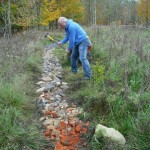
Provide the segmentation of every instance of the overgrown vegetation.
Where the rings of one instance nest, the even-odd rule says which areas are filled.
[[[78,117],[84,120],[90,120],[91,124],[91,132],[86,137],[89,141],[88,146],[89,150],[96,150],[100,149],[105,150],[131,150],[135,149],[146,150],[150,149],[149,140],[150,142],[150,118],[150,108],[149,104],[150,100],[150,78],[149,80],[150,72],[150,51],[149,53],[150,46],[149,42],[150,36],[149,31],[136,28],[126,28],[113,26],[111,27],[98,27],[86,29],[93,44],[92,53],[93,59],[91,65],[93,72],[93,78],[89,81],[83,81],[81,80],[83,73],[82,67],[79,63],[79,74],[72,74],[70,70],[70,62],[67,61],[66,54],[63,49],[59,48],[55,50],[56,55],[58,56],[64,69],[64,80],[68,82],[70,87],[66,94],[70,103],[75,103],[83,108],[85,112]],[[47,41],[39,38],[43,37],[43,33],[35,31],[17,35],[10,40],[1,39],[0,42],[1,47],[0,64],[0,117],[0,149],[5,150],[20,150],[27,149],[40,150],[53,147],[51,143],[46,141],[39,132],[38,126],[36,123],[35,105],[34,100],[37,96],[35,92],[35,84],[37,79],[41,73],[41,69],[43,45],[47,45]],[[99,123],[116,129],[124,135],[127,141],[126,145],[122,147],[108,140],[101,138],[96,140],[92,138],[94,127]],[[60,39],[63,34],[51,34],[54,39]]]
[[[93,78],[89,81],[82,81],[81,78],[83,73],[80,65],[79,73],[75,75],[71,73],[69,64],[68,64],[66,59],[64,59],[65,55],[59,48],[56,53],[60,60],[64,68],[64,80],[70,84],[70,87],[67,93],[68,95],[68,99],[70,102],[74,102],[84,108],[85,113],[79,117],[83,119],[89,120],[93,123],[91,128],[94,128],[98,123],[105,125],[105,126],[114,128],[122,133],[125,137],[127,141],[125,146],[121,147],[113,143],[102,138],[98,140],[92,139],[91,141],[91,134],[87,135],[90,141],[89,144],[89,149],[92,150],[102,149],[105,150],[122,149],[131,150],[135,149],[146,150],[150,149],[149,140],[150,142],[150,108],[149,104],[150,100],[150,78],[149,80],[150,72],[150,52],[149,54],[150,46],[149,42],[150,36],[149,30],[144,30],[137,28],[126,28],[113,26],[111,27],[97,27],[90,29],[86,29],[93,44],[92,54],[93,60],[91,65],[93,72]]]
[[[41,74],[41,66],[42,62],[43,46],[42,42],[38,42],[43,35],[43,32],[33,31],[31,32],[26,32],[22,34],[14,36],[11,40],[1,39],[0,40],[1,49],[0,50],[1,55],[0,56],[0,71],[1,69],[0,76],[0,149],[3,150],[34,150],[44,150],[48,147],[51,148],[52,144],[44,139],[38,128],[39,125],[36,122],[37,117],[35,99],[37,96],[35,92],[36,89],[35,84],[38,78]]]

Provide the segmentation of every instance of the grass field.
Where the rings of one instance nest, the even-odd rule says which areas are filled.
[[[59,58],[63,67],[64,81],[68,82],[70,87],[66,94],[70,103],[74,102],[84,108],[84,113],[78,117],[84,120],[90,120],[91,124],[90,132],[86,137],[89,142],[89,150],[123,150],[146,150],[150,149],[149,140],[150,142],[150,104],[149,106],[150,98],[150,34],[148,30],[137,28],[129,28],[113,26],[105,27],[88,28],[87,31],[93,45],[92,50],[92,59],[91,66],[93,73],[93,78],[89,81],[81,81],[83,73],[81,64],[79,64],[79,72],[75,75],[70,72],[70,63],[66,58],[66,53],[60,48],[56,48],[55,53]],[[36,96],[35,89],[36,89],[35,84],[41,73],[42,55],[44,46],[48,44],[47,40],[42,38],[44,32],[32,31],[20,35],[16,35],[10,40],[0,39],[0,54],[0,106],[0,150],[22,150],[22,149],[45,150],[48,144],[50,146],[52,145],[43,139],[42,135],[39,131],[36,121],[36,115],[35,100]],[[100,123],[106,126],[114,128],[122,133],[125,137],[127,142],[123,147],[113,142],[102,138],[96,140],[92,138],[93,133],[95,126]],[[61,39],[63,34],[61,33],[53,33],[52,37],[57,40]]]
[[[100,149],[105,150],[109,149],[112,150],[118,150],[122,149],[131,150],[135,149],[140,150],[146,150],[150,149],[149,140],[150,142],[150,104],[149,106],[150,98],[150,78],[149,80],[150,72],[150,46],[149,42],[150,38],[150,31],[145,29],[137,28],[130,28],[124,27],[111,26],[107,27],[99,27],[87,29],[88,34],[93,44],[92,53],[93,58],[91,64],[93,72],[93,77],[90,81],[84,82],[80,80],[83,74],[81,65],[79,65],[79,71],[77,75],[71,74],[69,64],[64,58],[63,54],[65,55],[63,51],[59,49],[56,52],[61,61],[64,68],[64,72],[65,80],[70,84],[70,88],[68,91],[68,98],[70,102],[74,102],[84,108],[85,114],[80,116],[84,120],[89,120],[92,122],[91,131],[92,132],[95,126],[100,123],[108,127],[114,128],[122,133],[125,137],[127,142],[125,146],[120,146],[108,140],[101,138],[98,140],[91,139],[92,134],[90,134],[85,138],[89,138],[89,150],[96,150]]]

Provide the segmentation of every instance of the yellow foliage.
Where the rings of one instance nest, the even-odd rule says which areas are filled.
[[[81,18],[83,21],[84,8],[81,2],[79,1],[81,0],[73,0],[75,1],[67,0],[54,0],[50,1],[48,5],[54,8],[52,9],[49,9],[49,11],[51,10],[51,13],[54,12],[54,14],[52,14],[53,18],[52,21],[57,19],[61,16],[65,16],[65,17],[74,19],[79,21]],[[46,0],[45,5],[47,2]],[[45,9],[44,7],[43,11]],[[49,13],[48,12],[46,13],[45,14]],[[44,17],[44,14],[43,15]],[[45,16],[46,18],[46,15]],[[55,18],[56,17],[58,18]]]
[[[26,27],[24,28],[31,26],[35,19],[35,18],[31,13],[29,10],[28,8],[27,10],[27,4],[26,7],[18,7],[16,8],[17,12],[17,15],[12,16],[12,24],[14,24],[19,26]]]
[[[41,20],[40,24],[46,26],[47,26],[49,22],[56,20],[60,15],[60,11],[59,8],[58,8],[55,0],[47,1],[49,0],[43,0],[43,5],[41,11],[42,11],[41,16]]]
[[[148,22],[149,19],[150,21],[150,0],[140,0],[138,6],[137,10],[138,8],[138,16],[141,17],[142,20]]]
[[[15,9],[16,12],[12,16],[13,20],[13,24],[15,24],[24,27],[28,27],[32,25],[34,23],[36,23],[35,20],[40,24],[44,26],[46,26],[51,22],[57,20],[60,16],[64,16],[68,18],[71,18],[77,21],[79,21],[81,18],[83,21],[84,8],[81,4],[80,0],[73,0],[75,1],[67,0],[46,0],[36,1],[38,2],[36,3],[41,2],[41,4],[39,4],[40,9],[38,17],[36,19],[34,7],[33,9],[32,5],[33,5],[30,0],[23,0],[14,5],[16,6]]]
[[[80,0],[76,0],[72,1],[68,0],[43,0],[41,11],[41,17],[40,15],[41,19],[40,24],[44,26],[46,26],[51,22],[57,20],[60,16],[64,16],[68,18],[77,19],[79,22],[79,19],[83,19],[83,15],[84,9],[82,5],[81,4]]]
[[[85,10],[84,9],[83,5],[81,4],[80,0],[71,0],[73,1],[67,0],[60,0],[59,2],[59,6],[61,10],[61,15],[66,17],[74,19],[79,21],[81,19],[83,20],[84,15],[83,15]]]

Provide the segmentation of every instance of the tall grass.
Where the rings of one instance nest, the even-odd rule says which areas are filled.
[[[150,51],[149,53],[150,47],[149,42],[150,36],[149,31],[138,29],[124,28],[115,26],[105,27],[99,27],[88,29],[86,29],[93,44],[92,54],[93,56],[93,60],[91,65],[93,72],[93,78],[89,81],[82,81],[80,80],[82,72],[81,68],[79,72],[80,73],[75,76],[71,74],[68,64],[64,66],[64,70],[65,80],[69,82],[71,88],[68,92],[68,96],[71,102],[75,102],[84,108],[85,113],[82,117],[91,120],[93,126],[100,123],[108,127],[112,127],[120,131],[125,137],[127,141],[126,145],[123,148],[111,142],[104,139],[99,139],[99,141],[91,140],[89,147],[90,150],[105,149],[103,150],[110,149],[110,150],[117,149],[124,149],[131,150],[135,149],[146,150],[150,149],[149,141],[150,141],[150,120],[149,115],[150,117],[149,101],[150,103],[150,77],[149,79],[150,73]],[[64,63],[64,57],[58,55],[60,58],[63,65]]]
[[[22,106],[26,99],[24,93],[24,91],[16,91],[10,83],[1,83],[0,86],[0,102],[1,106],[5,108],[6,107],[10,107],[12,106],[18,108]]]
[[[38,128],[39,125],[36,123],[38,118],[36,113],[35,100],[37,96],[35,92],[36,90],[35,83],[40,75],[41,71],[43,49],[43,45],[40,41],[43,34],[42,32],[34,31],[30,31],[32,32],[27,32],[23,34],[15,35],[9,42],[5,39],[0,39],[0,43],[1,47],[0,52],[1,53],[0,58],[1,63],[0,64],[0,81],[1,79],[0,86],[0,150],[22,150],[24,149],[43,150],[47,148],[51,149],[53,147],[50,141],[46,141],[41,132]]]

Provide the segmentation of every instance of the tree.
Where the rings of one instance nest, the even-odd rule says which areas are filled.
[[[1,19],[0,20],[2,20],[1,26],[3,26],[3,31],[4,37],[8,36],[6,37],[10,38],[12,33],[11,30],[11,17],[10,12],[11,14],[10,9],[10,0],[3,0],[2,2],[1,0],[0,7],[0,17]]]
[[[150,20],[150,0],[140,0],[137,8],[138,10],[138,15],[140,18],[140,20],[146,24],[147,27]]]
[[[124,3],[122,5],[122,19],[121,20],[123,24],[136,24],[137,20],[137,8],[136,10],[137,6],[137,1],[133,0],[128,1],[130,0],[124,0]]]
[[[70,0],[56,0],[57,6],[58,7],[60,11],[60,15],[63,16],[67,17],[68,18],[72,18],[74,20],[79,21],[83,21],[84,17],[84,7],[82,3],[81,4],[80,0],[75,0],[70,2]]]
[[[29,0],[22,0],[18,2],[15,5],[15,10],[13,14],[12,15],[12,21],[13,25],[22,27],[23,28],[27,28],[33,25],[34,24],[35,16],[33,12],[32,7],[29,2]]]
[[[43,4],[41,8],[41,20],[40,24],[44,26],[46,26],[51,22],[57,19],[60,15],[60,9],[58,8],[55,0],[47,1],[49,0],[43,0]]]
[[[82,0],[83,5],[84,3],[85,9],[84,8],[85,12],[84,11],[86,18],[86,23],[88,26],[92,26],[97,24],[97,1],[99,0],[91,0],[85,1],[87,0]]]

